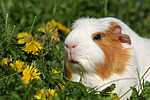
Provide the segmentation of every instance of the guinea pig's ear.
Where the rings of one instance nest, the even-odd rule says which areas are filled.
[[[131,44],[131,39],[130,39],[129,35],[126,34],[122,34],[122,30],[121,26],[120,26],[115,22],[111,22],[111,28],[113,29],[114,33],[115,36],[119,39],[121,43],[126,43]]]

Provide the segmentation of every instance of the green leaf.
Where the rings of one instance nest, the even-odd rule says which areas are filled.
[[[115,89],[116,85],[115,84],[111,84],[110,86],[105,88],[105,89],[101,91],[101,94],[105,95],[106,94],[113,91]]]
[[[11,100],[21,100],[21,99],[18,93],[14,91],[10,93],[10,96]]]

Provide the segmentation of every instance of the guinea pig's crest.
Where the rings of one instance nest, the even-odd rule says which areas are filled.
[[[83,16],[82,18],[80,18],[73,23],[71,29],[73,29],[77,26],[81,24],[82,22],[87,20],[91,18],[88,17],[84,18]]]

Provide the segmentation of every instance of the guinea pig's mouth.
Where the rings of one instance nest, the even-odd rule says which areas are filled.
[[[77,61],[71,60],[70,62],[74,64],[79,64],[79,62]]]

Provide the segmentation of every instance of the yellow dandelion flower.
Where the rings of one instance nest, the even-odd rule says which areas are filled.
[[[30,73],[26,70],[27,71],[22,71],[24,72],[23,75],[22,79],[27,85],[31,79]]]
[[[67,33],[70,33],[71,29],[70,31],[70,28],[68,28],[60,23],[55,21],[54,18],[51,22],[52,24],[60,30]]]
[[[38,99],[42,100],[46,100],[46,94],[47,94],[49,98],[47,98],[47,100],[51,100],[52,99],[56,96],[59,95],[54,91],[57,89],[46,89],[46,91],[42,89],[39,90],[35,92],[37,93],[35,95],[36,99],[40,100]]]
[[[46,95],[45,90],[41,89],[37,91],[36,92],[35,97],[37,98],[35,99],[40,99],[45,100],[46,99]]]
[[[63,90],[65,86],[62,84],[60,83],[58,84],[61,89],[62,90]]]
[[[59,73],[61,72],[54,69],[53,68],[51,74],[58,73]]]
[[[18,33],[17,38],[17,39],[24,38],[24,37],[27,38],[33,38],[33,37],[30,33],[30,36],[28,32],[20,32],[22,33]]]
[[[111,99],[112,98],[114,99],[112,100],[117,100],[117,95],[112,92],[110,94]]]
[[[49,89],[47,90],[49,95],[50,95],[50,100],[54,97],[58,95],[55,91],[57,90],[55,89]]]
[[[2,61],[2,66],[4,64],[8,65],[9,62],[11,62],[11,59],[9,58],[4,58]]]
[[[55,33],[50,36],[51,40],[51,42],[56,41],[56,42],[60,42],[60,39],[58,35],[58,32]]]
[[[41,78],[40,77],[40,73],[41,74],[37,68],[32,65],[30,67],[29,64],[23,72],[23,74],[22,78],[25,83],[28,84],[30,80],[37,79]]]
[[[37,30],[40,32],[47,33],[49,33],[51,36],[51,41],[61,42],[60,41],[60,39],[58,35],[58,29],[64,32],[69,33],[71,31],[70,28],[68,28],[60,23],[55,21],[53,18],[50,22],[46,22],[48,23],[41,28]]]
[[[39,70],[32,65],[30,67],[31,79],[31,80],[35,79],[39,79],[40,77],[40,75],[41,73],[37,71]]]
[[[55,28],[57,26],[57,22],[53,19],[52,18],[51,22]]]
[[[38,55],[41,49],[43,49],[42,44],[42,43],[35,41],[31,41],[29,42],[28,42],[24,45],[26,46],[23,50],[27,52],[27,53],[31,53],[35,55]]]
[[[29,36],[29,33],[25,32],[20,32],[22,33],[18,33],[17,38],[18,40],[19,38],[18,42],[19,44],[24,43],[28,41],[34,40],[33,36],[30,34]]]
[[[55,27],[51,22],[47,22],[46,25],[45,25],[41,28],[37,30],[40,32],[47,33],[51,33],[52,31],[52,34],[55,29]]]
[[[46,31],[45,26],[44,24],[44,27],[43,27],[37,30],[40,32],[45,33],[46,33],[45,29]]]
[[[24,70],[26,67],[25,62],[20,61],[16,60],[15,63],[10,63],[10,65],[13,69],[19,71],[17,72]]]
[[[60,23],[55,21],[56,20],[52,19],[51,22],[47,22],[47,23],[48,24],[44,25],[45,26],[37,30],[40,32],[44,32],[43,33],[49,32],[49,33],[54,31],[55,28],[57,28],[62,31],[68,33],[71,31],[70,28],[68,28]]]
[[[50,38],[51,38],[51,42],[56,42],[54,41],[59,42],[60,40],[60,39],[58,35],[58,28],[56,28],[56,26],[53,22],[53,21],[49,22],[46,22],[48,23],[41,28],[37,30],[40,32],[47,33],[51,35]]]

